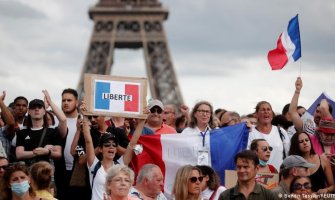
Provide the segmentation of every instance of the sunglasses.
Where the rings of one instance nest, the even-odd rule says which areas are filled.
[[[311,189],[312,187],[311,183],[307,182],[303,184],[295,183],[293,186],[293,190],[299,190],[304,188],[305,189]]]
[[[92,120],[92,118],[96,119],[100,116],[88,116],[88,119],[91,120]]]
[[[117,147],[116,143],[110,142],[106,143],[103,143],[103,146],[106,147],[112,147],[110,146],[114,147]]]
[[[156,113],[156,111],[159,115],[160,114],[164,111],[162,109],[157,107],[154,107],[150,109],[151,114],[152,113]]]
[[[200,183],[201,181],[202,183],[202,181],[204,177],[202,176],[198,177],[191,177],[190,179],[191,183],[196,183],[198,179]]]
[[[269,150],[271,152],[273,149],[273,147],[269,146],[264,146],[266,147],[261,147],[261,149],[265,152]]]
[[[9,165],[2,165],[4,166],[0,166],[0,169],[5,170],[7,169]]]

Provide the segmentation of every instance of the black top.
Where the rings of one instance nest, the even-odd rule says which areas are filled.
[[[39,130],[33,130],[29,128],[25,129],[23,129],[17,132],[17,139],[16,146],[23,146],[25,151],[33,151],[34,149],[38,147],[43,131],[43,128]],[[40,147],[44,147],[47,145],[61,146],[62,142],[58,132],[57,129],[51,128],[47,128],[46,131],[42,144]],[[33,158],[24,160],[25,162],[29,164],[30,162],[31,161],[35,162],[40,161],[45,161],[49,162],[49,155],[42,155],[44,156],[40,156]]]
[[[322,167],[321,160],[320,156],[319,155],[320,165],[317,171],[309,176],[310,180],[311,178],[312,190],[313,192],[317,192],[320,189],[322,189],[326,187],[326,176]]]

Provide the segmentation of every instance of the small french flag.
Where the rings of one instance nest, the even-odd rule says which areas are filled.
[[[123,112],[135,114],[139,114],[140,109],[139,94],[140,84],[134,83],[123,82],[115,81],[110,81],[96,80],[95,83],[94,111],[120,112]]]
[[[277,43],[277,48],[270,51],[269,50],[268,56],[268,60],[272,70],[277,70],[282,69],[290,60],[297,61],[301,56],[301,45],[300,34],[298,18],[298,13],[296,16],[289,21],[288,28],[280,35],[278,40]]]

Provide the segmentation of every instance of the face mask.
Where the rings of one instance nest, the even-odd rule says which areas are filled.
[[[259,165],[263,167],[265,167],[267,164],[267,162],[259,159]]]
[[[11,184],[11,188],[12,192],[13,192],[17,195],[21,197],[22,196],[29,190],[30,186],[27,180],[19,183],[13,183]]]

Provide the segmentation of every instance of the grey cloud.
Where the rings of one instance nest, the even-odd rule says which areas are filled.
[[[33,8],[18,1],[6,0],[3,1],[0,1],[0,17],[2,18],[21,19],[28,19],[26,18],[35,19],[39,19],[47,17],[41,12]]]

